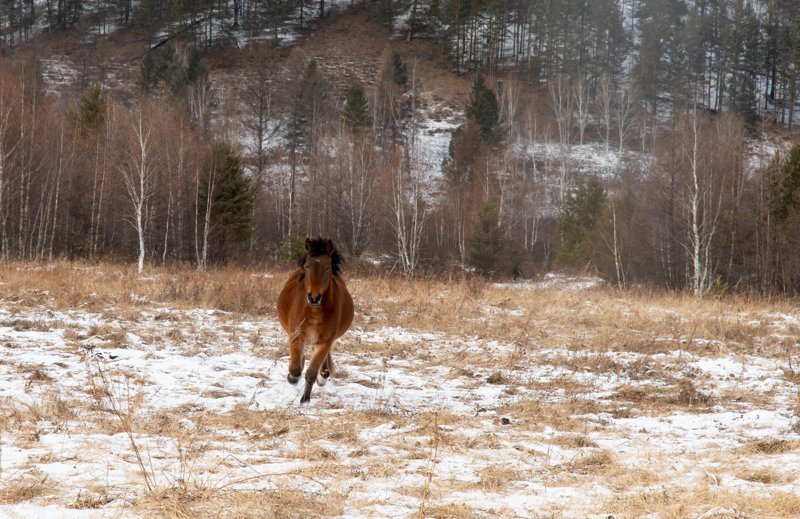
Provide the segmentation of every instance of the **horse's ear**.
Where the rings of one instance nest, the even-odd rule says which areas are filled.
[[[327,255],[331,255],[333,253],[334,249],[334,245],[332,240],[330,239],[329,238],[326,242],[326,247],[325,251]]]
[[[313,241],[308,237],[306,237],[305,242],[305,250],[308,252],[310,252],[311,245],[311,241]]]

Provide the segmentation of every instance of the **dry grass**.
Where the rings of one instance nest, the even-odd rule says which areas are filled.
[[[794,480],[794,473],[783,470],[778,470],[768,467],[755,467],[746,466],[737,468],[733,474],[738,478],[746,481],[765,484],[766,485],[783,484]]]
[[[471,519],[479,517],[473,509],[467,506],[460,504],[448,504],[444,505],[439,505],[428,507],[425,511],[426,517],[432,517],[436,519]]]
[[[70,506],[70,508],[77,509],[97,509],[102,508],[106,505],[114,501],[114,498],[109,496],[106,489],[98,489],[94,491],[80,491],[75,500]]]
[[[756,339],[769,335],[770,315],[793,311],[791,303],[755,301],[746,297],[730,296],[718,299],[701,299],[674,293],[631,292],[623,299],[612,289],[596,289],[586,292],[572,292],[554,289],[534,292],[524,289],[498,288],[480,278],[465,276],[431,279],[410,279],[400,276],[374,275],[366,278],[354,277],[347,282],[359,306],[359,315],[388,326],[401,326],[414,330],[433,330],[465,336],[489,336],[502,341],[530,343],[531,338],[543,347],[568,345],[580,351],[633,351],[643,353],[657,353],[678,348],[689,350],[701,347],[705,353],[750,349]],[[0,264],[0,275],[7,303],[19,306],[46,305],[64,309],[77,308],[103,311],[108,307],[150,307],[155,301],[190,307],[206,307],[253,315],[272,315],[274,302],[288,271],[265,274],[260,270],[233,268],[202,270],[150,268],[145,276],[139,276],[131,267],[105,264],[99,267],[88,264],[63,262],[39,266],[22,263]],[[17,325],[35,328],[42,324],[22,320]],[[498,309],[487,319],[486,307]],[[95,334],[108,333],[112,330],[96,330]],[[778,349],[781,344],[764,345]],[[615,369],[610,365],[596,369]]]
[[[570,434],[568,435],[558,435],[550,441],[555,445],[571,449],[586,448],[594,448],[598,445],[585,434],[581,435]]]
[[[567,432],[584,432],[589,429],[588,422],[575,416],[581,414],[597,412],[601,410],[600,404],[592,400],[576,399],[570,399],[560,403],[552,404],[545,404],[538,400],[528,399],[521,399],[515,403],[504,406],[498,410],[501,415],[511,417],[515,422],[533,430],[541,430],[545,427],[549,426],[557,430]]]
[[[788,440],[780,438],[764,438],[762,439],[752,440],[743,446],[743,451],[750,453],[771,455],[788,453],[789,452],[796,452],[800,451],[800,441],[792,440]]]
[[[684,519],[688,517],[697,517],[706,512],[715,508],[731,510],[749,517],[794,518],[800,516],[800,496],[794,493],[775,491],[762,491],[748,492],[739,490],[735,491],[714,487],[681,488],[677,487],[663,487],[663,489],[614,497],[604,509],[620,518],[638,518],[652,514],[665,519]]]
[[[595,475],[606,474],[616,465],[615,456],[609,450],[594,450],[588,454],[574,459],[567,464],[567,468],[570,472],[582,475]]]
[[[129,387],[89,380],[85,401],[68,400],[58,393],[59,381],[52,366],[32,363],[13,367],[32,399],[26,406],[10,400],[0,402],[0,429],[22,447],[37,445],[41,433],[65,429],[104,434],[127,433],[140,473],[139,487],[150,487],[134,505],[136,510],[154,517],[288,517],[337,515],[354,505],[347,492],[364,490],[371,481],[398,481],[396,493],[419,504],[423,516],[463,518],[486,516],[486,506],[448,501],[447,490],[509,494],[524,481],[606,487],[616,494],[600,511],[623,517],[690,517],[716,506],[734,506],[753,517],[790,517],[800,514],[800,497],[770,491],[769,486],[792,483],[797,475],[758,463],[773,455],[800,452],[800,441],[780,437],[751,441],[727,456],[704,452],[696,457],[718,460],[713,476],[678,489],[668,476],[670,460],[633,460],[628,451],[605,448],[615,418],[713,412],[713,407],[770,406],[775,396],[732,384],[724,391],[713,390],[716,381],[697,375],[684,356],[744,358],[745,353],[786,360],[790,328],[776,331],[771,315],[797,312],[791,303],[755,301],[734,296],[703,300],[672,293],[629,292],[623,295],[606,287],[583,292],[499,288],[479,278],[408,279],[400,276],[371,275],[348,280],[357,306],[356,326],[371,332],[388,326],[438,335],[431,340],[369,342],[348,334],[335,347],[355,358],[339,368],[339,379],[380,392],[386,385],[386,373],[361,372],[377,359],[402,359],[421,372],[427,367],[444,368],[444,383],[464,383],[465,395],[478,388],[500,393],[502,405],[461,415],[390,405],[386,399],[356,408],[341,403],[318,416],[293,406],[267,411],[254,409],[242,394],[223,381],[198,390],[198,397],[233,397],[242,402],[229,412],[216,413],[194,404],[144,413],[147,403],[137,400],[138,391],[149,382],[118,371],[108,375]],[[66,351],[86,357],[95,340],[115,349],[129,347],[125,332],[137,333],[147,343],[171,342],[184,355],[193,356],[224,334],[223,352],[239,352],[243,344],[276,359],[285,353],[255,331],[238,326],[243,316],[272,319],[274,302],[286,274],[236,268],[195,272],[152,268],[142,278],[125,266],[60,263],[43,267],[12,263],[0,265],[1,301],[12,315],[3,325],[22,332],[46,330],[48,322],[12,316],[16,310],[92,310],[102,316],[101,322],[80,330],[64,329]],[[258,492],[245,484],[205,485],[194,462],[230,436],[264,454],[248,458],[250,463],[297,463],[296,467],[271,477],[258,476]],[[137,434],[174,444],[181,465],[168,484],[156,482],[145,452],[136,453]],[[3,473],[0,501],[10,503],[40,498],[56,492],[44,476],[29,470],[19,477]],[[454,455],[473,455],[478,482],[459,487],[439,474],[439,460]],[[185,318],[182,309],[216,308],[233,314],[216,314],[219,325],[210,331]],[[113,500],[102,487],[80,494],[70,507],[102,508]],[[154,319],[170,327],[161,338],[137,330],[137,320],[159,307]],[[734,477],[744,484],[765,486],[762,494],[731,494],[717,483]],[[361,432],[388,423],[403,432],[382,434],[376,445],[362,439]],[[502,457],[513,447],[530,467],[504,464]],[[231,455],[213,468],[223,474],[243,465]],[[525,376],[542,365],[552,369],[556,377]],[[795,367],[787,362],[786,383],[799,384]],[[551,451],[572,450],[567,459],[551,460]],[[234,375],[269,379],[244,367]],[[46,452],[31,462],[44,463],[59,459]],[[601,397],[588,396],[598,390],[614,389]],[[116,412],[107,411],[112,399],[118,404]],[[540,510],[560,510],[550,503]]]
[[[505,465],[491,465],[479,471],[478,475],[480,488],[485,492],[495,492],[508,490],[510,485],[515,481],[520,479],[519,472]]]
[[[198,517],[215,517],[227,519],[261,519],[265,517],[281,519],[293,519],[303,517],[325,517],[341,515],[346,495],[332,491],[315,492],[286,489],[262,491],[215,491],[198,494],[188,494],[168,492],[147,495],[136,503],[137,508],[144,510],[149,516],[173,519],[192,519]]]
[[[52,491],[55,483],[48,480],[47,475],[36,469],[32,469],[20,474],[12,474],[3,478],[2,482],[0,482],[0,503],[7,504],[12,504],[27,501],[47,494]]]

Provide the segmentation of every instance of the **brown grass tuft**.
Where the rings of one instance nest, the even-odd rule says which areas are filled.
[[[492,465],[478,471],[479,481],[479,485],[484,492],[497,492],[508,488],[509,484],[520,479],[519,473],[515,470],[503,465]]]
[[[602,474],[610,470],[616,463],[614,455],[609,450],[595,450],[589,454],[570,461],[567,465],[568,470],[574,473],[586,475],[590,475]]]
[[[784,471],[780,471],[770,468],[743,467],[735,471],[735,476],[740,479],[747,481],[770,485],[775,484],[779,484],[791,481],[794,479],[793,475]]]
[[[442,505],[428,506],[425,511],[425,516],[437,519],[473,519],[481,516],[476,513],[472,508],[461,504],[448,504]]]
[[[552,439],[550,443],[563,447],[572,449],[585,448],[592,448],[597,447],[597,444],[586,435],[584,434],[581,435],[569,434],[567,435],[559,435]]]
[[[788,440],[777,438],[764,438],[762,439],[752,440],[744,445],[744,450],[751,453],[762,454],[781,454],[800,450],[800,441],[792,440]]]
[[[27,501],[45,495],[51,491],[54,483],[49,481],[47,475],[37,469],[32,469],[22,474],[16,475],[0,483],[0,503],[7,504],[13,504]]]

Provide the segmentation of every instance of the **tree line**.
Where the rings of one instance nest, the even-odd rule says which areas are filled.
[[[439,176],[422,166],[420,87],[414,71],[397,52],[387,52],[380,77],[372,89],[354,82],[343,103],[336,102],[314,59],[293,59],[288,84],[274,82],[276,57],[263,49],[255,56],[262,61],[236,89],[235,102],[220,103],[201,66],[178,87],[161,82],[141,85],[142,93],[130,102],[116,100],[95,84],[70,102],[45,93],[35,65],[0,61],[0,258],[50,261],[55,258],[136,259],[140,270],[147,264],[207,266],[227,262],[287,261],[300,251],[305,235],[332,235],[352,259],[368,256],[402,272],[467,268],[488,276],[530,275],[552,267],[595,271],[621,287],[640,282],[701,293],[717,290],[796,293],[800,287],[800,268],[796,253],[800,231],[800,147],[776,156],[770,166],[752,170],[748,164],[748,129],[743,117],[733,113],[713,114],[686,103],[658,127],[648,124],[647,107],[623,91],[581,102],[583,84],[554,80],[547,89],[530,90],[517,75],[489,78],[476,73],[461,125],[454,132]],[[569,158],[585,134],[606,143],[610,154],[623,156],[638,147],[647,152],[612,178],[575,172]],[[551,153],[528,152],[541,142],[551,142]],[[581,103],[588,103],[585,126],[581,122]]]
[[[191,264],[203,267],[224,262],[284,261],[297,253],[306,235],[332,235],[354,259],[367,255],[403,272],[467,268],[488,276],[527,275],[555,266],[597,272],[618,285],[645,283],[702,293],[727,289],[796,293],[800,288],[797,259],[800,152],[778,153],[770,167],[754,169],[748,165],[748,136],[754,131],[752,114],[735,108],[736,74],[706,67],[689,81],[679,81],[671,44],[683,40],[657,37],[660,58],[647,72],[642,61],[619,58],[585,34],[572,33],[578,11],[559,11],[561,33],[550,34],[555,55],[547,56],[548,43],[525,29],[512,30],[535,51],[511,71],[499,72],[505,50],[493,62],[479,50],[492,38],[475,37],[492,25],[479,16],[459,34],[456,48],[441,39],[445,53],[459,47],[454,66],[479,68],[462,115],[464,123],[454,131],[440,172],[431,172],[425,157],[421,88],[412,62],[389,50],[374,86],[352,83],[345,100],[335,99],[315,60],[296,55],[284,63],[266,44],[249,49],[252,66],[239,83],[221,89],[211,81],[195,37],[186,34],[166,41],[142,58],[137,96],[123,101],[95,83],[71,98],[46,95],[35,61],[0,61],[0,257],[7,259],[99,258],[136,259],[138,264]],[[626,169],[610,177],[577,172],[572,159],[577,146],[596,140],[611,154],[625,160]],[[784,72],[795,68],[771,60],[769,82],[761,71],[749,77],[779,100],[794,88]],[[641,38],[670,18],[660,11],[647,18],[655,27],[630,22]],[[633,14],[678,3],[662,1],[622,3]],[[708,3],[706,11],[719,15],[722,4],[755,12],[749,3]],[[685,31],[693,11],[678,10],[672,20]],[[410,18],[417,36],[434,29]],[[420,3],[409,7],[423,19],[428,7]],[[651,82],[662,86],[650,91],[644,77],[652,73]],[[431,33],[437,38],[453,38],[452,33]],[[790,6],[766,2],[764,9]],[[453,32],[458,23],[439,26]],[[563,9],[585,4],[564,2]]]

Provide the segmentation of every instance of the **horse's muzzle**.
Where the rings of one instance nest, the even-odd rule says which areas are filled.
[[[319,294],[315,297],[310,293],[307,294],[307,299],[310,306],[315,307],[319,306],[321,302],[322,298],[322,294],[321,293]]]

